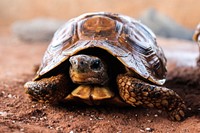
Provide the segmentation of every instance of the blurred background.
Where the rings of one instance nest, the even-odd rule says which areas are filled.
[[[193,32],[196,26],[199,22],[200,16],[200,0],[170,0],[166,1],[154,0],[93,0],[32,0],[0,0],[0,27],[2,31],[6,27],[12,27],[11,29],[14,34],[20,38],[24,40],[41,41],[47,40],[52,37],[52,35],[58,27],[71,18],[75,17],[87,12],[94,12],[101,11],[119,13],[133,17],[138,19],[145,24],[151,28],[157,35],[165,37],[170,37],[191,40]],[[42,33],[43,36],[33,38],[27,37],[31,34],[38,34]]]
[[[121,13],[134,17],[140,17],[144,11],[150,8],[154,8],[163,14],[168,16],[174,20],[178,23],[189,28],[194,28],[200,19],[200,0],[169,0],[165,1],[155,0],[0,0],[0,26],[7,26],[17,20],[27,20],[39,17],[46,17],[60,19],[68,20],[68,19],[79,15],[86,12],[103,11]]]

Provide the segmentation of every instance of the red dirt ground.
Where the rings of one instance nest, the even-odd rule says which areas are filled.
[[[18,41],[17,39],[8,34],[0,34],[0,90],[0,132],[27,132],[31,133],[46,132],[56,132],[60,133],[65,132],[75,133],[79,132],[90,133],[101,133],[99,132],[108,133],[112,132],[119,133],[127,133],[131,132],[140,133],[144,132],[165,133],[177,132],[182,133],[195,133],[200,132],[200,87],[199,89],[200,81],[200,69],[193,67],[176,67],[172,63],[168,65],[169,69],[166,86],[174,90],[183,97],[186,102],[188,108],[187,117],[183,122],[174,122],[169,120],[165,112],[153,109],[138,108],[126,107],[92,106],[68,104],[64,105],[64,104],[53,106],[32,101],[28,97],[24,92],[23,85],[25,82],[31,80],[34,75],[34,65],[39,64],[47,45],[43,43],[31,44]],[[159,40],[159,43],[165,48],[166,42],[174,44],[178,44],[181,42],[177,40],[170,41],[163,39]],[[190,41],[185,43],[191,43],[188,45],[194,45]]]

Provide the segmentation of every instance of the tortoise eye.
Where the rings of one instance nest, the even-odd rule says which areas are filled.
[[[100,60],[97,59],[97,60],[92,61],[91,64],[90,68],[93,69],[99,69],[100,67]]]

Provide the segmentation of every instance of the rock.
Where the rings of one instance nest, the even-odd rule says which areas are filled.
[[[14,22],[11,28],[14,35],[16,36],[20,39],[24,41],[35,42],[40,41],[38,42],[50,41],[52,38],[54,33],[60,26],[64,24],[64,22],[62,21],[57,20],[53,19],[42,18],[38,18],[36,19],[35,19],[27,21],[20,21]]]
[[[0,116],[6,117],[8,114],[7,112],[0,112]]]
[[[149,9],[143,13],[139,19],[141,20],[141,22],[148,26],[156,35],[168,38],[175,38],[188,40],[192,40],[192,38],[194,31],[186,28],[177,23],[173,20],[167,16],[164,16],[166,15],[160,13],[154,9],[152,8]]]
[[[145,127],[145,131],[150,132],[151,132],[155,129],[147,127],[146,129]]]

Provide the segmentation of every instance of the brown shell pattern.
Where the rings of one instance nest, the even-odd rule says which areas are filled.
[[[157,45],[155,36],[150,29],[138,21],[134,19],[124,15],[116,14],[101,12],[93,13],[84,14],[76,18],[70,20],[64,25],[55,33],[51,43],[46,51],[40,68],[37,73],[36,79],[45,74],[49,72],[56,67],[66,60],[71,56],[84,49],[92,47],[96,47],[101,48],[105,50],[121,61],[126,67],[142,76],[144,78],[154,83],[161,85],[165,82],[166,70],[166,59],[163,52],[161,48]]]

